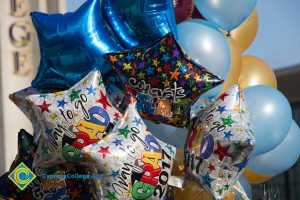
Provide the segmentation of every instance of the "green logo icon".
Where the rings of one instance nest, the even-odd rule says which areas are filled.
[[[22,190],[24,190],[36,177],[36,175],[22,162],[8,175],[9,179],[13,181],[15,185],[16,185]]]

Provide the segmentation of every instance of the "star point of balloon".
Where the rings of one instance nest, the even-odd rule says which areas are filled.
[[[123,52],[106,54],[105,56],[120,75],[128,84],[131,87],[141,94],[138,98],[139,110],[143,115],[143,117],[150,119],[155,122],[161,122],[181,127],[187,126],[187,116],[190,105],[198,99],[199,95],[220,84],[224,81],[221,78],[209,72],[201,66],[193,62],[181,49],[172,34],[168,34],[157,42],[148,47],[129,50]]]
[[[103,13],[106,20],[112,30],[117,38],[124,48],[129,48],[145,46],[150,44],[160,38],[171,32],[177,34],[176,24],[173,6],[173,0],[157,1],[133,0],[123,1],[107,0],[103,0]]]
[[[44,89],[53,88],[57,88],[63,90],[72,86],[79,81],[92,70],[100,66],[103,74],[105,70],[110,70],[109,66],[103,65],[104,61],[102,57],[105,53],[122,50],[122,49],[110,34],[105,25],[101,10],[101,0],[88,0],[74,12],[70,12],[63,15],[61,14],[47,14],[39,12],[32,12],[31,14],[32,20],[38,36],[41,54],[41,58],[38,71],[36,76],[32,83],[33,87]]]
[[[96,143],[88,146],[83,149],[83,154],[88,154],[91,162],[95,164],[98,170],[101,171],[104,177],[99,188],[105,198],[112,199],[163,199],[166,195],[168,184],[171,174],[172,167],[176,152],[176,148],[159,140],[152,135],[137,111],[135,103],[130,103],[123,117],[118,123],[110,134],[103,139]]]
[[[219,97],[218,99],[202,109],[197,115],[193,122],[187,139],[185,152],[187,173],[193,177],[201,185],[216,199],[224,197],[231,187],[233,187],[246,166],[249,157],[254,147],[254,137],[252,133],[249,116],[242,92],[238,84],[236,84]]]
[[[112,104],[109,100],[102,80],[101,74],[99,70],[94,70],[88,74],[88,75],[75,85],[69,89],[64,91],[54,93],[29,95],[27,98],[31,103],[42,129],[43,136],[39,142],[37,154],[35,161],[36,166],[58,163],[67,161],[79,163],[85,162],[86,158],[81,154],[81,150],[83,147],[96,142],[110,132],[115,124],[122,116],[122,115]]]

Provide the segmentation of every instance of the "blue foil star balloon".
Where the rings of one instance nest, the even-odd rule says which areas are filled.
[[[175,38],[177,38],[176,22],[174,13],[173,2],[172,0],[125,0],[103,0],[103,13],[106,21],[123,47],[127,48],[138,47],[148,45],[162,37],[171,32],[175,35]]]
[[[109,33],[106,27],[101,11],[101,0],[87,0],[77,11],[64,14],[47,14],[39,12],[35,12],[31,13],[32,20],[38,35],[41,55],[41,59],[37,75],[33,81],[32,86],[37,88],[44,89],[50,88],[55,89],[66,89],[72,86],[80,80],[94,68],[98,68],[100,65],[103,75],[112,68],[107,65],[103,65],[104,61],[102,56],[106,53],[123,50],[122,49]]]

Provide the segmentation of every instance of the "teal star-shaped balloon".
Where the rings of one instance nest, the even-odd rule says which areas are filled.
[[[119,132],[119,135],[122,135],[127,138],[129,133],[130,133],[129,127],[128,124],[125,128],[119,129],[118,128]]]
[[[101,0],[88,0],[74,12],[70,12],[63,15],[61,14],[47,14],[39,12],[32,12],[31,17],[39,39],[41,59],[37,74],[32,83],[33,87],[41,89],[66,89],[72,86],[78,82],[93,69],[100,66],[103,74],[110,68],[108,65],[104,65],[103,55],[110,52],[119,51],[123,49],[113,38],[107,29],[102,14]]]
[[[227,118],[221,118],[221,119],[223,123],[223,125],[233,126],[231,125],[236,122],[234,120],[233,121],[230,114]]]
[[[211,178],[208,172],[203,176],[201,176],[203,181],[203,185],[207,185],[210,189],[211,188],[211,184],[214,180],[215,182],[215,179]]]

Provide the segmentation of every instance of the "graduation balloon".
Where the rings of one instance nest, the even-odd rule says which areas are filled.
[[[34,164],[37,166],[51,164],[67,161],[76,162],[85,162],[85,157],[81,154],[81,150],[83,147],[96,142],[110,132],[114,126],[114,125],[123,115],[112,105],[107,96],[101,75],[99,70],[94,70],[88,74],[88,75],[75,85],[68,90],[54,93],[30,95],[28,98],[36,112],[37,117],[39,118],[40,126],[42,129],[43,137],[39,143],[38,152],[44,152],[37,157]]]
[[[36,144],[39,139],[41,134],[41,128],[39,127],[38,118],[34,111],[33,107],[32,106],[26,99],[27,96],[33,94],[39,94],[43,91],[35,88],[30,87],[21,90],[9,95],[10,100],[15,103],[15,104],[26,116],[31,122],[35,132],[33,136]]]
[[[248,161],[248,156],[252,153],[254,142],[254,138],[251,129],[250,122],[243,96],[238,85],[235,85],[220,96],[220,98],[206,107],[198,113],[191,128],[186,144],[186,148],[185,152],[187,173],[193,177],[196,180],[216,199],[224,197],[226,194],[235,184],[246,165]]]
[[[33,160],[36,153],[36,147],[33,142],[33,137],[23,129],[19,131],[18,140],[18,153],[14,161],[11,166],[9,171],[0,177],[0,197],[7,199],[45,200],[54,199],[96,199],[96,190],[94,182],[92,180],[74,179],[49,179],[38,176],[32,166]],[[9,177],[13,171],[22,163],[25,165],[34,173],[36,173],[36,177],[28,186],[21,190],[13,183]],[[75,174],[88,174],[88,171],[89,170],[74,166],[66,165],[55,168],[59,170],[52,171],[52,175],[54,174],[58,175]]]
[[[124,48],[140,47],[148,45],[167,34],[172,32],[175,36],[177,35],[176,24],[174,13],[173,4],[173,0],[156,1],[140,0],[129,0],[125,1],[109,0],[103,0],[103,13],[107,23],[109,24],[110,28]]]
[[[177,43],[172,34],[168,34],[156,43],[148,47],[129,50],[124,52],[112,53],[106,54],[106,57],[124,80],[130,86],[138,92],[138,110],[142,113],[144,118],[148,118],[155,122],[161,122],[179,127],[183,127],[187,125],[188,113],[190,106],[201,94],[222,83],[222,79],[211,73],[201,66],[195,63],[186,55],[183,52]]]
[[[32,20],[38,36],[40,48],[41,59],[37,74],[32,83],[33,87],[46,89],[51,88],[57,88],[63,90],[69,88],[79,81],[90,72],[94,68],[101,68],[103,73],[112,69],[107,65],[103,65],[104,61],[103,56],[105,53],[122,50],[122,49],[107,30],[101,11],[101,0],[88,0],[74,12],[63,14],[47,14],[39,12],[32,12],[31,14]]]
[[[99,180],[99,190],[101,190],[104,198],[109,199],[162,199],[165,197],[171,173],[173,161],[176,153],[176,148],[157,139],[152,135],[137,111],[135,103],[131,103],[128,107],[124,115],[112,132],[103,139],[96,143],[89,145],[83,149],[83,153],[89,157],[92,162],[95,163],[99,171],[103,173],[103,180]]]

